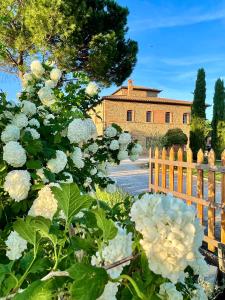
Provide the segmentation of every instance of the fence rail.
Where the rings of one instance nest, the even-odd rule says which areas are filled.
[[[208,154],[208,163],[204,163],[204,154],[202,150],[199,150],[197,157],[197,162],[193,162],[193,158],[191,149],[187,149],[186,153],[186,159],[184,159],[184,151],[180,148],[176,154],[174,148],[170,148],[168,152],[164,147],[162,150],[156,149],[150,149],[149,158],[149,190],[156,192],[170,193],[183,200],[189,205],[195,205],[200,223],[206,226],[204,241],[208,244],[208,249],[213,252],[218,248],[219,244],[225,245],[225,149],[221,155],[221,162],[218,166],[216,163],[215,153],[212,149]],[[216,174],[220,174],[220,179],[219,183],[216,182]],[[207,177],[204,176],[206,171],[207,173]],[[195,175],[193,173],[195,169]]]

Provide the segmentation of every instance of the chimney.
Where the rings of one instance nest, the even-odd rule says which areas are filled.
[[[133,86],[133,80],[129,79],[128,82],[128,91],[127,95],[131,95],[132,94]]]

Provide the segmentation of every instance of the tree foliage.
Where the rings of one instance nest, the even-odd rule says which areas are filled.
[[[166,147],[170,147],[174,145],[178,145],[182,146],[187,144],[188,138],[186,134],[179,128],[175,128],[173,129],[169,129],[165,135],[165,142],[164,146]]]
[[[67,71],[75,71],[84,70],[91,78],[106,84],[115,83],[119,85],[129,76],[136,62],[137,44],[135,41],[124,38],[127,31],[127,21],[128,9],[122,7],[113,0],[50,0],[0,0],[0,58],[1,70],[13,73],[19,73],[20,77],[25,70],[31,58],[35,55],[42,56],[45,61],[47,59],[56,61],[59,66]]]
[[[218,131],[217,133],[218,127],[218,123],[221,121],[225,121],[225,97],[224,84],[223,80],[219,79],[218,79],[215,84],[215,91],[213,101],[213,110],[212,129],[212,146],[214,150],[215,150],[217,154],[220,147],[218,139]]]
[[[192,109],[191,113],[192,117],[199,117],[205,119],[206,117],[205,110],[206,106],[205,102],[206,96],[206,89],[205,72],[203,68],[198,70],[197,78],[195,86],[194,94],[194,98],[193,102]]]

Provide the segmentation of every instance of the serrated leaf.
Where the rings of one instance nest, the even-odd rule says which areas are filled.
[[[30,284],[23,292],[16,295],[13,299],[16,300],[25,300],[23,299],[30,300],[52,300],[53,298],[54,293],[56,289],[54,282],[54,280],[42,281],[38,280]]]
[[[113,239],[116,235],[118,230],[113,221],[109,219],[106,218],[105,212],[103,209],[99,208],[94,211],[96,218],[97,222],[97,226],[102,230],[103,234],[103,239],[105,240],[109,240]]]
[[[61,183],[60,188],[56,187],[51,187],[51,189],[54,195],[58,202],[59,206],[63,211],[66,217],[66,222],[70,222],[73,216],[80,212],[81,210],[85,208],[89,208],[93,200],[89,195],[81,195],[78,186],[74,183],[70,183],[72,184],[62,184]]]
[[[68,270],[70,277],[74,279],[73,283],[70,290],[71,294],[73,300],[94,300],[100,297],[104,290],[105,286],[108,281],[108,276],[107,272],[103,268],[99,268],[89,265],[87,265],[83,263],[77,263],[68,269]]]
[[[23,219],[18,219],[13,225],[14,230],[24,239],[30,243],[34,245],[36,244],[36,232],[34,228],[29,224],[29,220],[24,221]]]

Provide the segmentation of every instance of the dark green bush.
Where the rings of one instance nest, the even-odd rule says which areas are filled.
[[[174,145],[178,145],[182,146],[187,144],[188,138],[186,134],[179,128],[175,128],[173,129],[169,129],[165,135],[164,138],[165,138],[164,145],[166,147],[170,147]]]

